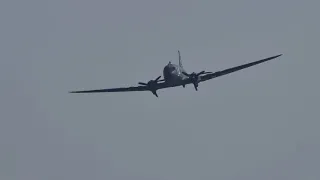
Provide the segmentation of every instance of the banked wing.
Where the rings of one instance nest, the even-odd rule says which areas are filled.
[[[75,91],[71,91],[68,93],[94,93],[111,92],[121,92],[138,91],[147,91],[148,89],[144,86],[137,86],[135,87],[122,87],[118,88],[102,89],[89,90]]]
[[[87,90],[77,91],[71,91],[68,93],[94,93],[111,92],[126,92],[143,91],[150,91],[151,89],[147,86],[132,86],[130,87],[121,87],[117,88],[103,89]],[[159,83],[158,82],[155,86],[155,89],[162,89],[170,87],[173,87],[163,82]]]
[[[232,73],[249,67],[274,59],[282,55],[281,53],[280,55],[278,55],[267,58],[253,62],[242,65],[227,69],[221,71],[217,71],[217,72],[204,75],[200,77],[200,82],[202,81],[206,81],[215,78]]]

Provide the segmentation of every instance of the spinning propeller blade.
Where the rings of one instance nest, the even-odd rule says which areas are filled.
[[[185,75],[188,76],[194,85],[195,90],[198,91],[199,76],[203,74],[210,74],[211,72],[202,71],[198,73],[192,72],[194,73],[189,74],[185,72],[181,72]]]
[[[139,82],[138,84],[145,86],[147,86],[150,91],[157,97],[158,97],[157,93],[156,90],[157,92],[156,86],[159,81],[161,77],[160,75],[159,77],[158,77],[154,80],[147,81],[149,82],[147,83]]]
[[[142,82],[137,83],[141,85],[147,86],[147,84]]]

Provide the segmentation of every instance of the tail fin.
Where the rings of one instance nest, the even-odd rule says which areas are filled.
[[[181,57],[180,52],[178,49],[179,61],[179,65],[182,69],[183,67]]]

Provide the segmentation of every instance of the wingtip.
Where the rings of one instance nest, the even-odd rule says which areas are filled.
[[[280,54],[270,57],[272,59],[278,58],[279,57],[283,55],[284,54]]]

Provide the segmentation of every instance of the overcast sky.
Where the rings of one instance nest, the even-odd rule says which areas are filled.
[[[240,1],[168,0],[155,1],[147,0],[90,0],[57,0],[53,1],[39,0],[20,1],[4,0],[0,2],[0,79],[1,83],[0,94],[0,180],[48,180],[67,179],[86,180],[90,179],[127,180],[258,180],[302,180],[320,180],[319,83],[319,15],[319,1],[278,0],[262,1],[244,0]],[[285,54],[278,59],[200,84],[198,93],[190,86],[160,90],[158,99],[149,92],[141,92],[98,94],[68,94],[72,90],[119,87],[136,85],[140,80],[145,82],[162,74],[163,67],[170,61],[178,63],[177,50],[180,50],[184,66],[188,72],[217,71],[279,54]]]

